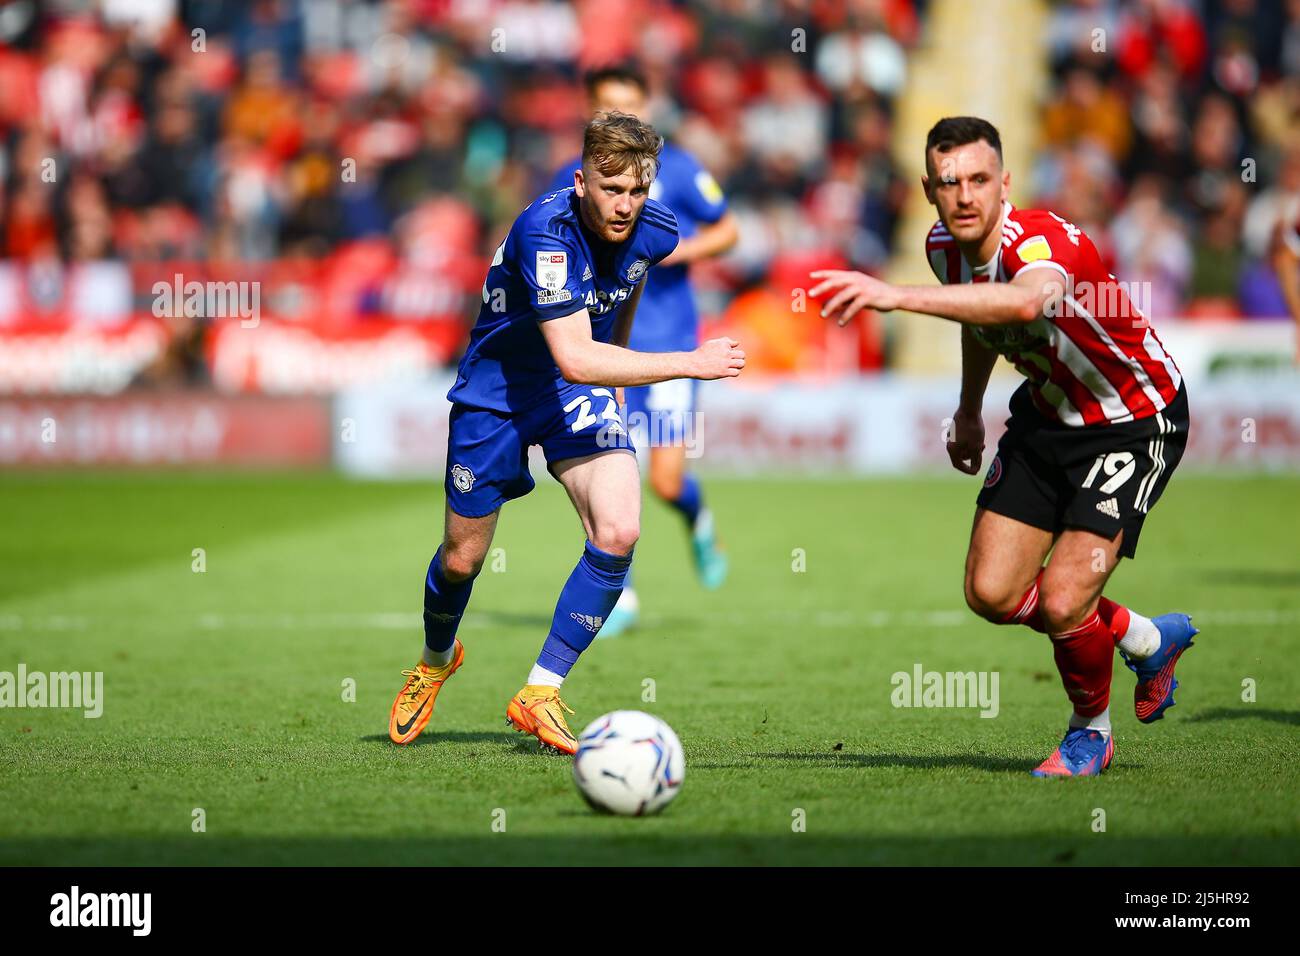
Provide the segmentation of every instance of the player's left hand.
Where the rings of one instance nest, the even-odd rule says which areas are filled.
[[[824,280],[810,291],[809,295],[814,298],[836,290],[836,294],[824,306],[821,313],[823,317],[837,316],[839,326],[845,326],[861,309],[868,308],[883,312],[900,308],[900,293],[894,286],[859,272],[838,270],[819,270],[811,273],[811,278]]]

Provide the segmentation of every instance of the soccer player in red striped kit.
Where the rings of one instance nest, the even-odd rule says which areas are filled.
[[[925,244],[939,287],[895,286],[857,272],[816,271],[812,297],[830,296],[822,312],[845,323],[864,308],[926,313],[962,324],[962,386],[948,449],[954,468],[972,475],[980,471],[984,442],[982,399],[999,353],[1027,378],[1011,400],[1011,417],[979,495],[965,573],[965,595],[970,608],[993,623],[1024,625],[1050,636],[1058,669],[1074,710],[1058,749],[1033,771],[1036,776],[1093,776],[1108,768],[1115,750],[1109,715],[1109,696],[1115,648],[1138,677],[1134,709],[1140,722],[1153,723],[1173,704],[1174,666],[1197,632],[1183,613],[1149,619],[1102,596],[1120,557],[1133,557],[1144,519],[1165,488],[1185,449],[1188,430],[1187,393],[1177,366],[1082,230],[1049,211],[1012,207],[998,131],[982,118],[944,118],[928,133],[923,188],[940,215]]]

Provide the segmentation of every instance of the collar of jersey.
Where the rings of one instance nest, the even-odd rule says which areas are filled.
[[[992,258],[981,266],[971,266],[972,276],[981,275],[993,276],[999,262],[1002,250],[1002,245],[1000,241],[998,246]],[[1007,216],[1014,210],[1013,205],[1004,199],[1002,212],[997,230],[1000,237]]]

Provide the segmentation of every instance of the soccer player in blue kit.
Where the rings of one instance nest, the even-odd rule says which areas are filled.
[[[653,128],[630,115],[611,113],[595,118],[586,126],[581,169],[572,186],[543,194],[523,211],[494,255],[482,292],[482,304],[450,398],[444,537],[429,566],[424,585],[425,647],[420,661],[411,669],[390,713],[390,738],[401,745],[415,739],[427,724],[442,685],[462,664],[465,649],[455,635],[491,542],[502,504],[532,491],[527,449],[540,444],[552,475],[564,486],[587,533],[584,552],[560,593],[549,632],[522,689],[507,705],[507,721],[556,750],[573,754],[577,743],[565,720],[560,687],[581,653],[588,647],[620,596],[639,532],[640,474],[612,389],[686,378],[710,380],[738,376],[746,360],[736,341],[719,337],[689,351],[645,353],[626,348],[647,271],[678,245],[677,221],[666,207],[648,198],[663,141]]]
[[[698,342],[698,315],[689,279],[689,263],[725,253],[737,242],[738,228],[717,182],[692,156],[668,142],[660,155],[660,171],[650,189],[650,197],[668,207],[677,219],[682,242],[649,275],[629,345],[638,351],[657,352],[694,349]],[[720,588],[727,575],[726,555],[717,545],[712,514],[705,505],[698,480],[686,469],[687,445],[699,440],[695,422],[697,384],[689,380],[676,380],[625,389],[627,422],[639,444],[648,447],[648,479],[653,492],[681,516],[690,535],[696,573],[705,588]],[[585,84],[592,115],[614,111],[645,118],[648,88],[645,79],[633,69],[611,67],[587,73]],[[599,636],[613,637],[635,624],[640,607],[629,574],[627,584]],[[581,160],[577,158],[560,169],[551,187],[556,190],[572,185]]]

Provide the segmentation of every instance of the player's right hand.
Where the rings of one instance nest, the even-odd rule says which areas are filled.
[[[745,365],[745,354],[737,341],[728,337],[721,337],[706,341],[693,352],[695,371],[690,377],[702,380],[711,380],[738,376]]]
[[[953,467],[966,474],[975,475],[980,471],[984,446],[985,431],[982,414],[965,412],[958,410],[953,417],[952,436],[946,446]]]

